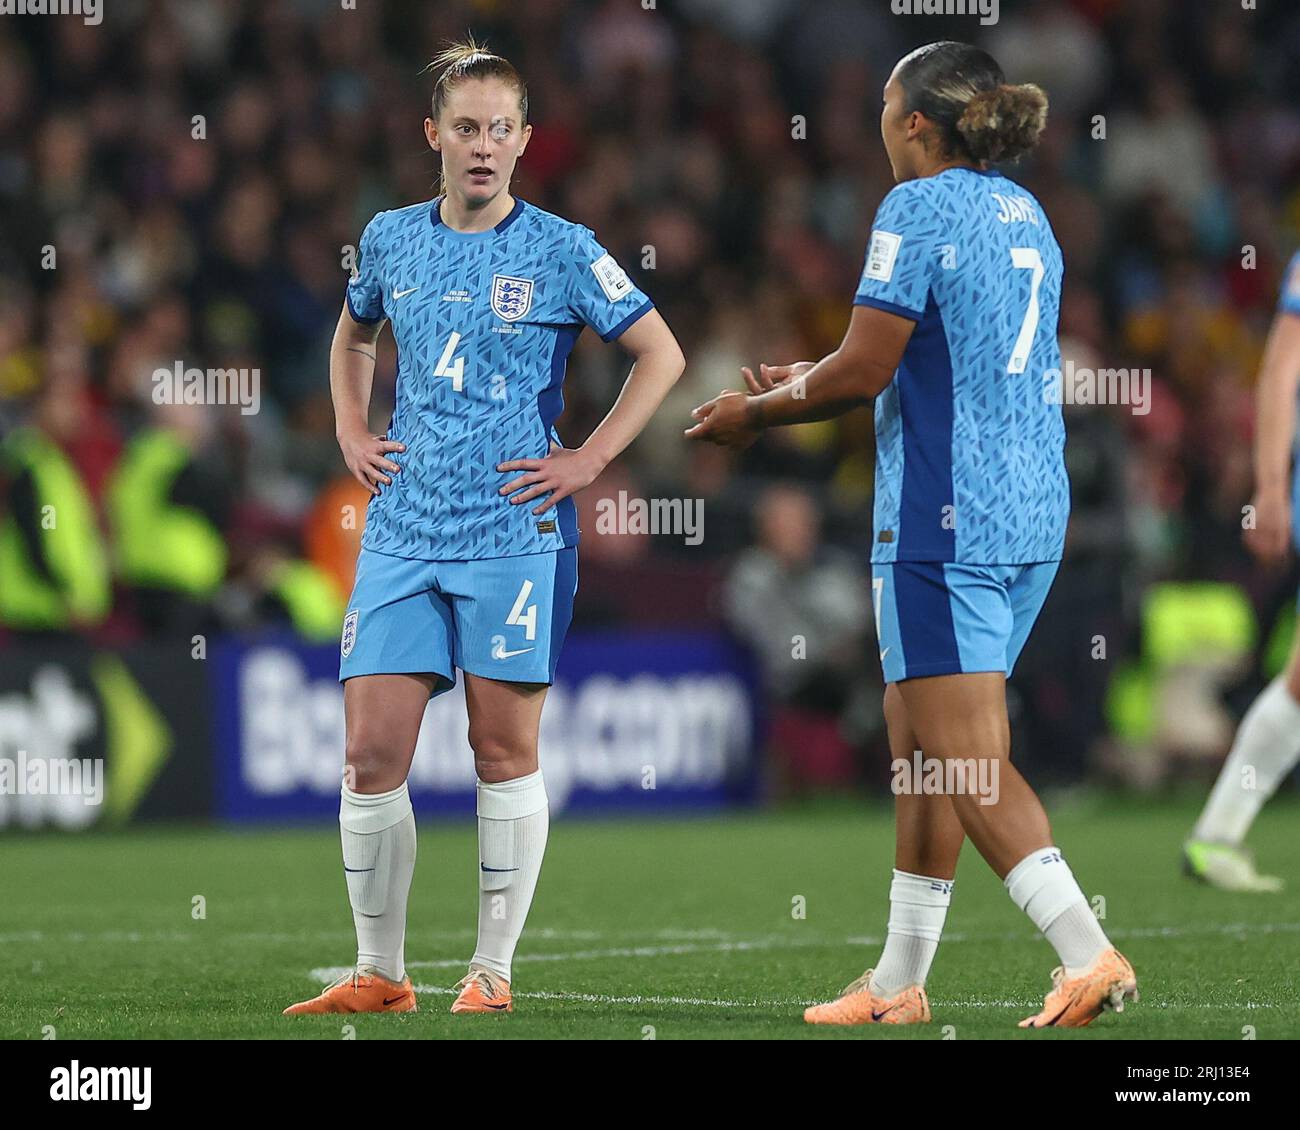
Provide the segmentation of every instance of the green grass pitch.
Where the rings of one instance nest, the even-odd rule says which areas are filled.
[[[1049,805],[1056,837],[1089,896],[1105,898],[1105,926],[1138,970],[1142,1001],[1080,1032],[1020,1032],[1015,1022],[1037,1008],[1055,959],[969,845],[964,850],[947,929],[929,984],[935,1022],[911,1028],[813,1029],[800,1021],[803,1004],[832,996],[879,956],[892,858],[892,820],[888,807],[837,802],[770,813],[653,822],[556,820],[537,899],[515,960],[515,1014],[450,1017],[448,992],[473,949],[476,906],[475,840],[473,822],[422,822],[407,941],[408,968],[421,998],[416,1015],[283,1018],[281,1008],[316,992],[327,969],[349,964],[355,945],[333,828],[237,832],[208,829],[147,829],[79,837],[6,835],[0,842],[5,880],[0,915],[4,961],[0,1038],[39,1039],[50,1024],[59,1038],[342,1038],[349,1022],[357,1038],[548,1038],[1155,1039],[1181,1037],[1240,1040],[1249,1025],[1260,1040],[1300,1037],[1300,874],[1294,850],[1300,806],[1291,799],[1268,807],[1251,837],[1263,869],[1286,876],[1288,892],[1272,896],[1222,895],[1194,884],[1178,873],[1180,842],[1195,813],[1195,799],[1155,803],[1089,795]]]

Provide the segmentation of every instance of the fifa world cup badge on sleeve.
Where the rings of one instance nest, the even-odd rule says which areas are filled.
[[[341,641],[341,656],[346,659],[352,652],[356,639],[359,610],[353,610],[348,612],[344,620]]]
[[[633,289],[631,280],[611,254],[607,253],[590,265],[607,299],[612,303],[619,301]]]
[[[891,280],[895,262],[902,240],[900,235],[877,229],[872,235],[865,273],[866,277],[886,282]]]
[[[512,322],[524,317],[530,310],[534,284],[533,280],[494,274],[491,297],[491,310],[505,321]]]

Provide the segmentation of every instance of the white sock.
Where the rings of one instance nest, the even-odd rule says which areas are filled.
[[[470,964],[483,967],[510,981],[512,957],[528,913],[540,871],[547,840],[549,824],[548,801],[540,769],[532,774],[501,783],[477,782],[480,898],[477,947]]]
[[[890,892],[890,913],[883,953],[873,973],[870,985],[873,995],[889,999],[911,985],[923,985],[937,950],[951,898],[953,881],[908,873],[894,869]]]
[[[1279,677],[1271,682],[1250,707],[1239,728],[1230,751],[1193,833],[1195,839],[1240,845],[1262,807],[1300,758],[1300,706],[1290,694],[1283,679]]]
[[[1089,966],[1110,944],[1059,849],[1047,846],[1032,853],[1015,866],[1005,878],[1004,884],[1013,900],[1045,935],[1057,953],[1069,976]]]
[[[340,821],[344,868],[358,941],[357,966],[373,966],[383,977],[400,982],[404,977],[404,941],[407,901],[416,856],[416,828],[406,783],[388,793],[358,794],[344,785],[341,792]]]

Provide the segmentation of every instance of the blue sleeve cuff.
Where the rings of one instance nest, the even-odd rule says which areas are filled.
[[[383,320],[384,316],[382,312],[378,315],[373,317],[366,317],[357,312],[352,300],[350,288],[345,290],[345,301],[350,315],[354,321],[364,324],[372,325]]]
[[[646,299],[644,303],[620,322],[608,332],[601,335],[603,341],[607,343],[617,339],[632,325],[647,313],[655,307],[651,299]]]
[[[853,305],[870,307],[903,317],[914,322],[919,322],[923,316],[923,311],[916,311],[901,305],[868,296],[858,295],[854,297]]]

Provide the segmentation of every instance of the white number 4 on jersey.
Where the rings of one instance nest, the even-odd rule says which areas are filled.
[[[440,359],[433,372],[433,377],[450,377],[454,391],[459,392],[463,391],[464,383],[464,357],[455,357],[453,363],[453,356],[461,338],[459,332],[452,332],[447,342]]]

